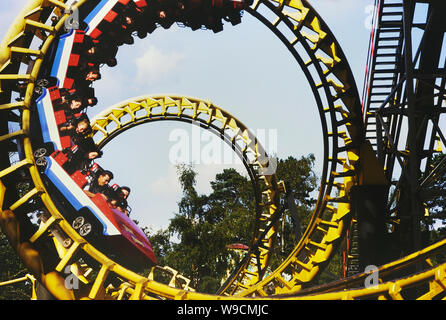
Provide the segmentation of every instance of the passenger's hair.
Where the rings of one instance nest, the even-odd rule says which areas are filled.
[[[73,93],[69,95],[69,99],[70,101],[74,100],[78,101],[82,101],[82,100],[81,96],[77,93]]]
[[[130,188],[126,186],[122,186],[121,189],[123,190],[127,190],[130,194],[131,190]]]
[[[87,132],[89,133],[91,131],[91,127],[90,122],[87,115],[84,112],[82,115],[74,119],[76,120],[73,121],[73,125],[76,127],[81,123],[83,122],[87,124],[88,128]]]
[[[87,114],[83,114],[75,118],[75,123],[81,122],[83,121],[87,121],[89,123],[90,121]]]
[[[95,65],[96,66],[91,67],[88,71],[87,74],[91,72],[92,72],[96,74],[97,74],[97,76],[96,80],[100,80],[102,78],[99,67]]]
[[[100,172],[98,176],[103,176],[108,175],[110,178],[111,181],[114,177],[113,173],[112,172],[108,170],[103,170],[105,171]]]
[[[89,97],[84,99],[83,104],[85,104],[85,105],[93,107],[93,106],[97,105],[98,101],[99,100],[95,97]],[[88,101],[91,100],[91,102]]]
[[[84,118],[79,118],[81,119],[77,119],[75,122],[75,126],[77,126],[81,123],[84,123],[88,125],[89,128],[90,124],[91,123],[87,120],[89,119]]]
[[[110,57],[106,62],[106,64],[110,67],[115,67],[117,64],[117,59],[114,57]]]
[[[97,65],[93,65],[95,66],[90,67],[88,71],[91,72],[97,73],[100,74],[100,69]]]

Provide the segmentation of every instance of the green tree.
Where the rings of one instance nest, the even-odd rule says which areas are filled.
[[[7,238],[0,228],[0,282],[3,282],[20,278],[25,276],[29,272],[9,243]],[[0,300],[30,300],[32,293],[32,284],[28,282],[22,282],[16,284],[0,287]],[[18,197],[21,197],[31,190],[32,184],[30,180],[23,180],[16,178],[15,187],[16,188]],[[24,208],[29,208],[34,207],[30,204],[22,205],[22,210],[27,210]],[[18,175],[20,173],[13,173]]]
[[[166,264],[176,269],[192,280],[192,286],[203,292],[215,292],[220,283],[220,279],[225,276],[233,258],[233,253],[227,250],[226,246],[234,242],[245,242],[252,237],[252,227],[248,224],[253,220],[248,217],[253,211],[252,189],[250,181],[231,168],[216,176],[216,180],[211,183],[212,191],[211,195],[198,195],[195,189],[196,182],[195,178],[196,174],[190,166],[181,166],[179,170],[179,178],[183,191],[183,197],[179,203],[179,213],[172,219],[168,229],[171,235],[177,237],[180,243],[172,243],[172,250],[167,252],[164,258]]]
[[[424,223],[432,229],[435,225],[440,226],[440,229],[446,228],[446,154],[441,154],[436,156],[435,156],[432,162],[432,166],[436,169],[435,174],[428,176],[425,180],[428,185],[425,196],[427,198],[426,205],[428,209],[428,215],[425,216]]]
[[[428,185],[423,192],[426,199],[425,205],[427,209],[427,213],[424,217],[423,222],[424,246],[434,243],[443,239],[446,237],[446,154],[440,154],[433,157],[432,166],[435,170],[435,174],[425,177]],[[443,251],[431,259],[435,264],[444,263],[446,260],[446,255]]]
[[[3,282],[23,277],[28,273],[28,271],[10,245],[5,235],[0,230],[0,282]],[[31,299],[32,289],[31,283],[23,282],[17,284],[0,287],[0,300],[27,300]]]
[[[242,257],[238,254],[227,249],[228,245],[236,243],[251,245],[253,237],[255,218],[255,202],[252,182],[233,169],[227,169],[216,175],[215,180],[211,182],[212,192],[208,195],[199,195],[196,190],[196,173],[192,166],[183,165],[178,168],[179,181],[183,191],[183,196],[179,203],[179,208],[178,212],[171,221],[167,230],[162,230],[150,236],[150,240],[159,256],[160,264],[169,265],[191,280],[193,287],[202,292],[215,293],[227,274]],[[311,196],[316,187],[317,180],[313,171],[314,161],[314,155],[298,159],[291,157],[278,161],[277,175],[279,180],[288,181],[288,202],[285,195],[281,200],[282,205],[288,204],[291,197],[299,219],[293,219],[289,213],[284,214],[285,223],[281,232],[284,245],[278,249],[272,263],[272,267],[276,266],[298,241],[298,237],[295,233],[295,224],[299,224],[299,229],[303,230],[311,215],[313,205],[315,201]],[[178,239],[175,243],[168,241],[168,236]]]
[[[288,208],[285,212],[282,225],[281,240],[278,247],[278,256],[283,257],[288,255],[297,244],[304,230],[310,221],[316,200],[314,199],[312,194],[316,189],[318,180],[316,175],[313,170],[315,159],[314,155],[312,154],[306,157],[302,156],[299,160],[291,156],[286,159],[282,159],[278,160],[277,175],[278,180],[285,182],[287,194],[283,194],[281,201],[282,205]],[[281,259],[279,257],[278,261],[273,262],[272,267],[276,267]]]

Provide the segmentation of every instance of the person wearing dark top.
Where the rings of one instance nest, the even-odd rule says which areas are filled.
[[[101,75],[99,67],[95,65],[91,66],[89,65],[84,68],[77,68],[72,77],[74,80],[74,86],[81,96],[85,96],[91,92],[90,89],[93,82],[101,79]]]
[[[93,160],[100,158],[104,154],[98,148],[91,137],[89,137],[79,141],[79,144],[74,146],[70,148],[67,148],[62,151],[67,155],[68,160],[63,167],[68,174],[72,174],[78,170],[85,172],[88,170]]]
[[[128,216],[130,215],[130,212],[127,200],[130,194],[131,190],[130,188],[126,186],[122,186],[119,191],[118,198],[117,208]]]
[[[76,94],[69,94],[71,95],[67,95],[61,96],[61,99],[60,99],[54,103],[54,107],[55,111],[64,110],[66,115],[70,115],[78,113],[85,109],[86,105],[84,102],[84,99]]]
[[[89,183],[88,183],[84,189],[84,191],[89,197],[93,197],[98,193],[102,195],[107,201],[108,199],[107,194],[109,187],[109,183],[113,178],[113,173],[107,170],[103,171],[100,171],[96,177]]]
[[[86,115],[80,116],[82,117],[74,118],[63,124],[59,126],[59,131],[61,136],[71,136],[74,144],[78,144],[78,140],[81,139],[91,132],[91,128],[90,123]]]
[[[109,204],[111,208],[117,209],[128,216],[130,215],[130,209],[128,205],[127,199],[130,193],[130,188],[125,186],[121,187],[117,186],[119,185],[115,185],[110,188],[108,196]]]
[[[96,104],[97,106],[98,100],[96,97],[87,97],[82,100],[82,104],[86,107],[90,106],[91,107],[95,106]]]

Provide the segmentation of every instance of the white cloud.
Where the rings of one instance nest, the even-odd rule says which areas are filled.
[[[137,73],[136,79],[139,81],[144,80],[150,85],[154,84],[157,80],[163,80],[167,78],[175,72],[178,68],[180,63],[184,57],[182,53],[175,52],[166,53],[151,45],[146,52],[140,57],[136,59]]]
[[[163,196],[167,198],[171,198],[181,196],[181,188],[178,181],[177,168],[173,165],[169,165],[167,174],[163,176],[152,182],[149,188],[150,194],[153,196]]]

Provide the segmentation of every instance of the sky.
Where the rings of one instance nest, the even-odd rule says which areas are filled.
[[[105,67],[101,70],[102,79],[94,84],[99,104],[88,111],[90,118],[116,103],[144,95],[172,94],[207,99],[234,115],[260,137],[267,152],[281,158],[306,156],[311,153],[316,156],[315,173],[321,172],[322,138],[319,117],[314,99],[309,86],[299,66],[285,46],[262,24],[246,12],[240,25],[224,24],[224,31],[216,34],[209,30],[192,31],[175,25],[167,30],[159,28],[143,40],[135,38],[135,45],[121,47],[117,55],[118,65],[113,68]],[[178,147],[180,135],[188,141],[190,146],[197,143],[203,152],[194,165],[197,172],[197,189],[199,193],[207,193],[211,190],[209,182],[225,168],[234,167],[242,174],[246,173],[238,161],[210,163],[204,150],[217,146],[223,155],[231,151],[216,138],[199,129],[200,140],[191,140],[197,135],[192,126],[183,123],[162,121],[137,127],[119,136],[104,148],[104,157],[98,161],[100,165],[114,172],[115,178],[112,183],[131,186],[132,190],[129,203],[132,208],[132,218],[153,229],[166,228],[177,209],[181,194],[172,150]],[[332,30],[346,55],[355,76],[360,94],[362,90],[370,33],[369,24],[373,0],[320,0],[308,2],[316,9]],[[0,0],[0,28],[2,38],[27,0]]]

